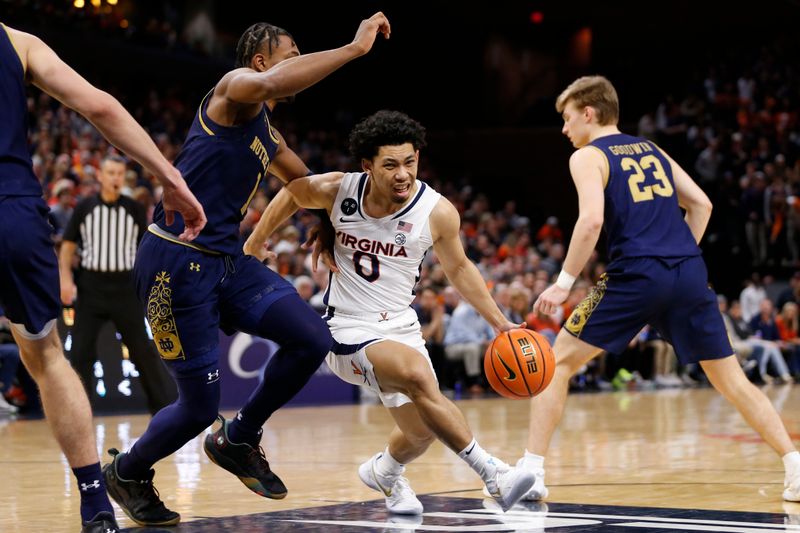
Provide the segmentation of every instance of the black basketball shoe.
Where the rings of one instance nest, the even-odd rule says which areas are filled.
[[[106,512],[98,512],[90,521],[84,521],[82,524],[82,528],[81,533],[120,533],[119,527],[112,513]]]
[[[146,478],[139,480],[125,480],[118,475],[117,468],[118,461],[123,455],[117,449],[111,448],[109,452],[113,459],[111,463],[104,465],[102,470],[109,495],[115,500],[128,517],[138,524],[144,526],[169,526],[176,525],[180,520],[180,515],[166,508],[152,482],[155,471],[150,469]]]
[[[217,431],[206,436],[204,443],[204,449],[211,461],[238,477],[250,490],[264,497],[272,499],[283,499],[287,494],[287,490],[283,482],[272,472],[261,447],[254,447],[246,443],[238,444],[230,441],[227,434],[227,427],[230,422],[221,417],[217,417],[222,425]]]

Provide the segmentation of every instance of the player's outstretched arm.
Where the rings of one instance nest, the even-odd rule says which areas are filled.
[[[686,210],[685,220],[698,244],[701,240],[709,222],[713,206],[708,197],[687,173],[667,154],[662,149],[661,153],[669,160],[672,170],[673,178],[678,197],[679,205]]]
[[[554,313],[557,307],[563,303],[569,294],[573,280],[580,274],[595,248],[601,231],[604,218],[604,188],[605,158],[597,149],[586,147],[576,151],[570,158],[570,171],[577,190],[579,203],[579,213],[558,282],[547,289],[539,296],[533,307],[534,312],[541,311],[548,314]]]
[[[202,208],[186,185],[179,171],[164,158],[150,137],[114,97],[92,85],[58,57],[52,49],[35,36],[9,28],[19,52],[28,76],[35,85],[70,108],[78,112],[93,124],[108,141],[133,158],[154,174],[164,187],[164,204],[169,224],[174,211],[181,212],[186,228],[181,238],[190,240],[197,236],[205,225],[206,218]]]
[[[297,211],[298,207],[293,198],[284,187],[278,193],[269,203],[267,206],[253,231],[246,241],[243,247],[244,254],[253,256],[262,261],[270,256],[267,246],[269,238],[281,224]]]
[[[323,209],[330,212],[344,174],[339,171],[325,174],[307,176],[300,178],[296,178],[279,191],[267,206],[253,232],[244,245],[244,253],[263,260],[266,256],[265,244],[276,229],[300,207],[311,209]]]
[[[460,226],[460,219],[457,209],[445,198],[441,198],[430,214],[430,222],[434,251],[448,279],[456,289],[481,315],[498,333],[523,326],[508,321],[491,296],[481,275],[477,268],[467,257],[464,251],[459,232]]]
[[[294,95],[318,82],[350,61],[366,54],[370,51],[379,32],[388,40],[391,30],[389,22],[383,13],[379,12],[368,19],[362,21],[356,33],[354,40],[349,44],[339,48],[308,54],[284,60],[277,65],[264,72],[259,72],[246,68],[238,69],[227,74],[217,86],[216,94],[238,103],[253,104]]]

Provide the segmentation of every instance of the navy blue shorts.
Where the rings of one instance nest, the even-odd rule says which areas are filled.
[[[134,268],[134,277],[138,296],[145,305],[147,318],[159,353],[175,372],[185,374],[217,362],[220,327],[228,334],[237,331],[258,335],[258,324],[268,308],[281,297],[297,293],[292,285],[253,257],[241,254],[234,256],[208,253],[183,244],[178,244],[148,232],[140,244]]]
[[[48,220],[49,208],[41,197],[0,197],[0,305],[11,322],[23,325],[29,334],[37,334],[42,331],[48,322],[57,318],[61,310],[58,264],[51,235],[54,231]]]
[[[574,310],[563,326],[568,332],[587,343],[613,353],[622,353],[632,338],[646,325],[650,324],[672,345],[682,364],[726,357],[734,354],[717,303],[716,295],[708,285],[706,265],[700,255],[677,261],[654,258],[633,258],[615,262],[588,295]]]

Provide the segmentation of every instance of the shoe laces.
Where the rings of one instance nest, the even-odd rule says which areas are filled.
[[[262,446],[252,447],[248,455],[248,461],[252,467],[254,467],[259,475],[265,475],[270,473],[271,471]]]
[[[415,492],[411,489],[409,481],[406,477],[402,476],[398,476],[392,488],[393,495],[395,492],[399,495],[416,496]]]
[[[160,493],[153,483],[153,479],[155,471],[151,469],[147,478],[140,480],[135,480],[140,489],[140,496],[147,501],[150,505],[160,506],[164,505],[160,497]]]

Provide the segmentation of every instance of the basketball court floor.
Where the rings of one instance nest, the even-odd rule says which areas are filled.
[[[745,533],[800,531],[800,505],[782,502],[782,461],[747,427],[736,412],[711,388],[571,395],[566,414],[546,464],[550,495],[546,503],[521,505],[503,515],[481,493],[480,479],[449,450],[437,443],[405,472],[426,507],[422,517],[399,517],[388,514],[379,495],[362,485],[355,471],[360,463],[383,448],[392,423],[381,406],[368,405],[281,409],[266,426],[263,443],[268,459],[289,488],[288,498],[278,501],[263,499],[246,489],[236,478],[210,463],[201,448],[201,436],[156,466],[155,484],[167,506],[181,513],[183,521],[177,528],[135,528],[125,516],[120,524],[131,531],[218,532],[302,531],[315,532],[408,532],[412,531],[487,532],[637,532],[702,531]],[[78,531],[78,500],[74,480],[44,421],[16,421],[0,418],[0,533]],[[527,425],[528,402],[501,399],[461,400],[459,404],[483,446],[507,461],[515,461],[524,449]],[[111,446],[126,450],[147,425],[146,415],[96,418],[97,444],[103,452]],[[800,440],[800,386],[768,386],[765,391],[780,411],[793,437]]]

